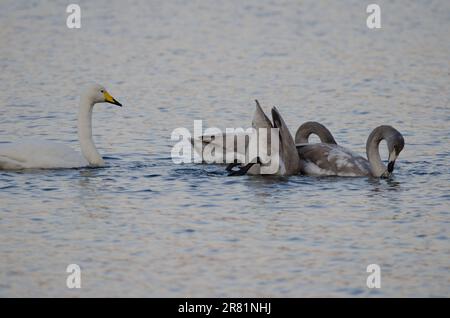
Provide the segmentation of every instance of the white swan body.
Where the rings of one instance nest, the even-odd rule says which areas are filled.
[[[86,166],[89,164],[83,156],[68,146],[58,142],[31,139],[27,139],[16,143],[2,144],[0,146],[0,170],[14,170],[38,168],[44,169],[59,168],[74,168]]]
[[[76,168],[88,166],[100,167],[105,164],[101,156],[98,152],[92,138],[92,114],[93,106],[97,103],[105,102],[120,106],[122,105],[116,100],[100,85],[93,85],[81,96],[78,118],[78,135],[82,154],[77,152],[67,145],[57,142],[34,139],[29,139],[17,142],[11,143],[0,144],[0,170],[41,169]]]

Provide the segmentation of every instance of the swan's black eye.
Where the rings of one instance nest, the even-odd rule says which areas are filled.
[[[99,91],[102,93],[104,93],[104,90]]]

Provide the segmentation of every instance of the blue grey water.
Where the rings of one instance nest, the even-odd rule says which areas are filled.
[[[79,94],[88,83],[100,82],[125,106],[120,109],[103,103],[95,107],[93,125],[96,144],[108,163],[106,168],[10,172],[0,171],[0,296],[75,297],[108,296],[246,296],[250,297],[377,296],[450,296],[450,198],[449,131],[450,109],[450,1],[380,1],[382,29],[372,30],[366,27],[368,1],[81,1],[81,29],[66,28],[66,1],[1,1],[0,7],[0,142],[11,142],[30,136],[65,142],[77,150],[76,119]],[[406,143],[392,179],[289,177],[227,177],[222,166],[190,164],[176,165],[171,161],[171,132],[180,126],[192,130],[194,119],[204,119],[204,127],[249,127],[256,97],[267,111],[276,104],[293,133],[306,120],[317,120],[328,126],[339,143],[365,155],[365,139],[376,125],[391,124],[404,134]],[[73,262],[81,267],[82,289],[66,288],[66,267]],[[381,289],[369,289],[366,284],[368,264],[378,264],[381,269]]]

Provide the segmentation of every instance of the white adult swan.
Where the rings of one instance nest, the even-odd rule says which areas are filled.
[[[374,129],[368,138],[366,145],[366,151],[368,160],[339,145],[322,143],[316,144],[305,144],[297,146],[298,153],[301,161],[303,161],[302,173],[308,175],[331,176],[361,176],[388,177],[393,172],[395,161],[404,147],[404,138],[394,127],[383,125]],[[379,145],[382,140],[386,140],[389,153],[388,164],[386,168],[380,157],[379,150]]]
[[[92,85],[81,95],[78,117],[78,134],[82,155],[75,151],[70,147],[64,144],[49,141],[33,140],[23,141],[12,143],[0,144],[0,170],[39,169],[76,168],[87,166],[99,167],[105,164],[103,159],[95,147],[92,137],[92,126],[91,126],[93,106],[97,103],[110,103],[119,106],[123,106],[109,94],[103,86],[97,85]]]

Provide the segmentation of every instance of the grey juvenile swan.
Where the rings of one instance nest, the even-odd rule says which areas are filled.
[[[223,158],[226,158],[227,154],[236,154],[244,155],[246,154],[249,142],[249,138],[245,138],[248,134],[242,131],[243,132],[225,133],[221,133],[205,134],[196,138],[190,138],[191,145],[193,146],[194,150],[198,155],[204,155],[205,157],[202,156],[203,163],[211,163],[212,160],[208,157],[208,150],[205,154],[205,147],[215,147],[223,152]],[[261,128],[269,129],[273,127],[270,119],[266,116],[257,100],[255,100],[256,104],[256,108],[252,120],[252,128],[256,129]],[[244,143],[243,147],[239,147],[234,141],[239,138],[243,138]]]
[[[337,144],[333,136],[329,130],[323,125],[317,122],[309,121],[301,125],[298,129],[295,136],[295,145],[308,144],[310,135],[313,134],[317,135],[320,139],[322,143],[333,144]]]
[[[280,140],[279,146],[281,162],[277,174],[286,175],[299,168],[294,168],[298,159],[298,155],[296,150],[294,141],[287,127],[275,107],[272,111],[272,115],[274,119],[274,123],[269,119],[262,109],[258,101],[255,99],[256,105],[252,120],[252,128],[256,129],[257,136],[259,136],[258,129],[263,128],[268,130],[267,141],[267,146],[270,150],[271,142],[270,129],[276,127],[273,125],[278,124]],[[218,151],[222,152],[224,158],[230,156],[247,157],[249,149],[249,134],[243,132],[228,133],[206,134],[196,138],[191,138],[190,141],[198,155],[202,155],[203,163],[217,163],[212,160],[213,158],[208,157],[210,149],[214,148]],[[244,165],[249,162],[244,163],[236,161],[227,167],[231,175],[248,174],[260,174],[260,164],[256,165],[252,164],[237,171],[231,171],[234,167]],[[235,141],[239,139],[245,143],[240,148]]]
[[[272,114],[273,124],[265,114],[257,100],[256,101],[256,108],[252,123],[253,128],[257,129],[262,128],[278,128],[279,130],[278,134],[279,140],[279,163],[277,171],[272,174],[285,176],[298,174],[301,170],[301,164],[295,144],[294,140],[287,126],[277,108],[273,107],[271,111]],[[258,157],[255,162],[251,162],[245,165],[241,166],[239,170],[231,170],[238,164],[230,164],[227,168],[231,175],[260,174],[260,168],[262,163]],[[271,147],[270,133],[267,139],[267,148],[270,149]]]
[[[330,143],[308,144],[302,144],[297,147],[299,158],[303,163],[301,172],[306,175],[333,176],[362,176],[385,177],[389,177],[394,169],[395,161],[404,147],[404,138],[394,127],[383,125],[374,129],[368,138],[366,145],[366,151],[368,160],[339,145]],[[379,144],[382,140],[386,140],[389,153],[388,164],[386,168],[380,157],[379,150]]]

